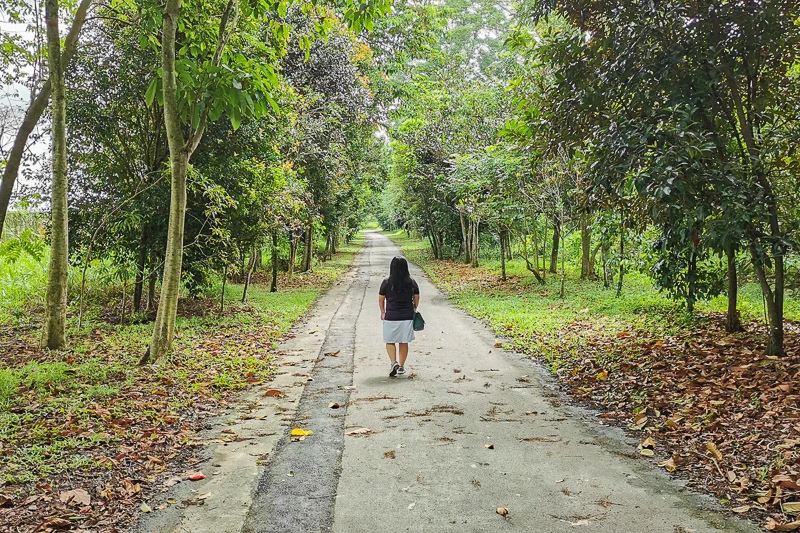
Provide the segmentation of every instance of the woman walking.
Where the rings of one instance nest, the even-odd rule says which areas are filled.
[[[389,376],[394,377],[405,373],[405,364],[408,354],[408,343],[415,339],[413,325],[414,317],[420,298],[418,285],[410,275],[408,264],[405,258],[395,257],[391,260],[389,277],[383,280],[379,292],[379,305],[383,322],[383,335],[391,366]],[[399,363],[397,357],[397,345],[399,345]]]

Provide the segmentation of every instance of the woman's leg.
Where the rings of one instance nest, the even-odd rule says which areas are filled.
[[[386,345],[387,352],[391,362],[395,362],[396,360],[396,348],[395,344],[391,343],[392,344],[388,343]],[[401,352],[402,354],[402,350],[401,348]]]
[[[408,355],[409,343],[399,343],[399,363],[401,367],[404,367]]]

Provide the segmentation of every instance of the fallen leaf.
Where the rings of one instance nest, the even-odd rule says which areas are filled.
[[[201,472],[194,472],[196,473],[192,473],[187,476],[187,479],[191,481],[198,481],[204,479],[205,479],[205,475]]]
[[[773,493],[773,489],[770,488],[768,492],[764,495],[758,498],[757,501],[760,504],[766,504],[772,497]]]
[[[77,504],[81,506],[88,506],[91,502],[91,497],[87,491],[81,488],[62,492],[59,495],[59,499],[62,503],[71,504]]]
[[[706,443],[706,449],[714,455],[714,456],[718,461],[722,461],[723,457],[722,453],[720,452],[715,443],[714,443],[710,441]]]
[[[658,462],[658,466],[660,466],[664,467],[667,471],[671,473],[676,471],[677,468],[673,457],[667,460],[659,463]]]
[[[796,514],[800,513],[800,501],[795,501],[793,502],[785,502],[781,504],[781,508],[785,514]]]
[[[346,432],[345,435],[349,436],[353,436],[369,434],[372,430],[371,429],[362,427],[363,428],[359,428],[351,430]]]
[[[146,503],[142,503],[140,507],[141,511],[145,513],[149,513],[152,512],[152,508]]]
[[[503,345],[503,343],[501,342],[497,342],[492,346],[495,348],[501,348]]]
[[[283,396],[283,394],[280,390],[274,389],[270,389],[264,393],[264,396],[271,397],[279,398]]]
[[[329,408],[334,409],[338,409],[340,408],[340,404],[336,402],[333,402],[329,403]]]
[[[509,509],[505,507],[499,507],[496,509],[496,513],[504,517],[507,517],[509,514]]]
[[[603,370],[595,376],[595,379],[599,381],[604,381],[608,379],[608,371]]]
[[[5,507],[9,507],[13,506],[13,500],[9,497],[5,495],[1,494],[0,495],[0,508]]]
[[[299,428],[293,428],[291,432],[291,436],[294,437],[304,437],[309,436],[313,434],[313,430],[307,430]]]
[[[646,456],[651,457],[655,455],[653,450],[644,448],[646,449],[643,449],[639,450],[640,454]]]
[[[39,528],[39,530],[44,530],[48,528],[55,529],[71,529],[72,523],[68,520],[62,518],[54,517],[45,520]]]
[[[391,459],[395,459],[396,457],[396,455],[394,451],[391,450],[384,453],[384,458]]]
[[[494,444],[485,444],[485,448],[489,449],[493,449],[495,448]]]
[[[341,350],[337,350],[339,351],[325,353],[324,356],[338,356],[341,352]]]
[[[764,528],[770,531],[795,531],[800,529],[800,521],[796,521],[794,522],[781,524],[777,522],[772,518],[768,518],[768,521]]]
[[[751,507],[748,505],[744,505],[742,506],[736,507],[731,509],[732,512],[741,514],[745,513],[749,511]]]
[[[653,449],[655,448],[655,443],[653,438],[652,437],[648,437],[643,441],[641,443],[642,448]]]

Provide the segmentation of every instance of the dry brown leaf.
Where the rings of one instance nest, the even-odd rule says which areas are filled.
[[[87,506],[91,504],[91,495],[85,490],[80,488],[62,492],[59,495],[59,500],[64,503],[69,504],[74,504],[82,506]]]
[[[496,513],[504,517],[507,517],[509,514],[509,509],[505,507],[499,507],[496,509]]]
[[[781,508],[785,514],[796,514],[800,513],[800,501],[794,501],[792,502],[785,502],[781,504]]]
[[[667,471],[671,473],[676,471],[677,469],[674,459],[675,458],[671,458],[667,460],[657,464],[660,466],[664,467]]]
[[[641,447],[644,448],[653,449],[655,448],[655,444],[654,440],[651,436],[642,441],[641,443]]]
[[[394,451],[391,450],[384,453],[384,458],[391,459],[395,459],[396,457],[396,455]]]
[[[706,443],[706,448],[718,461],[722,461],[723,457],[722,453],[719,450],[714,442],[710,441]]]
[[[338,409],[341,407],[339,403],[335,402],[330,402],[328,407],[332,409]]]
[[[44,530],[48,528],[55,529],[71,529],[73,523],[68,520],[61,518],[56,517],[52,517],[45,520],[41,525],[39,529]]]
[[[270,389],[264,393],[264,396],[270,397],[274,397],[279,398],[283,396],[282,392],[276,389]]]
[[[745,505],[737,507],[731,509],[732,512],[736,513],[741,514],[745,513],[749,511],[751,507],[748,505]]]
[[[494,449],[495,447],[493,443],[491,444],[484,444],[485,448],[490,449]]]
[[[764,526],[766,530],[773,531],[795,531],[800,529],[800,521],[793,522],[781,524],[777,522],[772,518],[768,518],[768,522]]]

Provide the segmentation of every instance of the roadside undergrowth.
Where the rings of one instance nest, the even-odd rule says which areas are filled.
[[[631,275],[618,299],[613,289],[604,289],[601,282],[577,280],[569,271],[564,299],[559,297],[560,277],[551,274],[541,286],[518,260],[508,264],[508,281],[501,281],[497,262],[489,261],[477,269],[454,261],[434,261],[423,242],[399,233],[389,235],[404,251],[446,293],[453,304],[485,322],[504,342],[506,347],[532,357],[550,369],[573,398],[598,410],[602,420],[624,428],[641,443],[632,453],[650,458],[672,475],[687,480],[690,487],[715,494],[730,511],[760,521],[768,530],[800,530],[800,486],[800,391],[796,386],[800,373],[800,332],[795,321],[800,317],[796,300],[787,301],[786,356],[776,357],[762,355],[768,333],[760,315],[757,286],[743,285],[740,306],[746,329],[740,334],[727,334],[724,329],[725,299],[700,303],[697,314],[691,317],[678,305],[656,292],[644,276]]]
[[[107,530],[122,528],[142,509],[141,502],[160,487],[166,477],[190,478],[202,444],[194,438],[209,417],[235,402],[240,391],[270,380],[275,370],[278,343],[308,310],[316,298],[349,267],[361,243],[347,247],[332,260],[318,265],[312,274],[298,274],[276,294],[259,279],[250,288],[248,302],[241,304],[242,285],[227,284],[225,309],[220,315],[218,298],[182,301],[173,351],[167,363],[159,366],[137,366],[153,325],[149,323],[118,325],[101,318],[115,312],[95,309],[89,322],[79,330],[71,316],[68,350],[48,351],[38,348],[39,331],[28,318],[23,324],[5,324],[0,331],[0,531],[19,532],[60,529]]]

